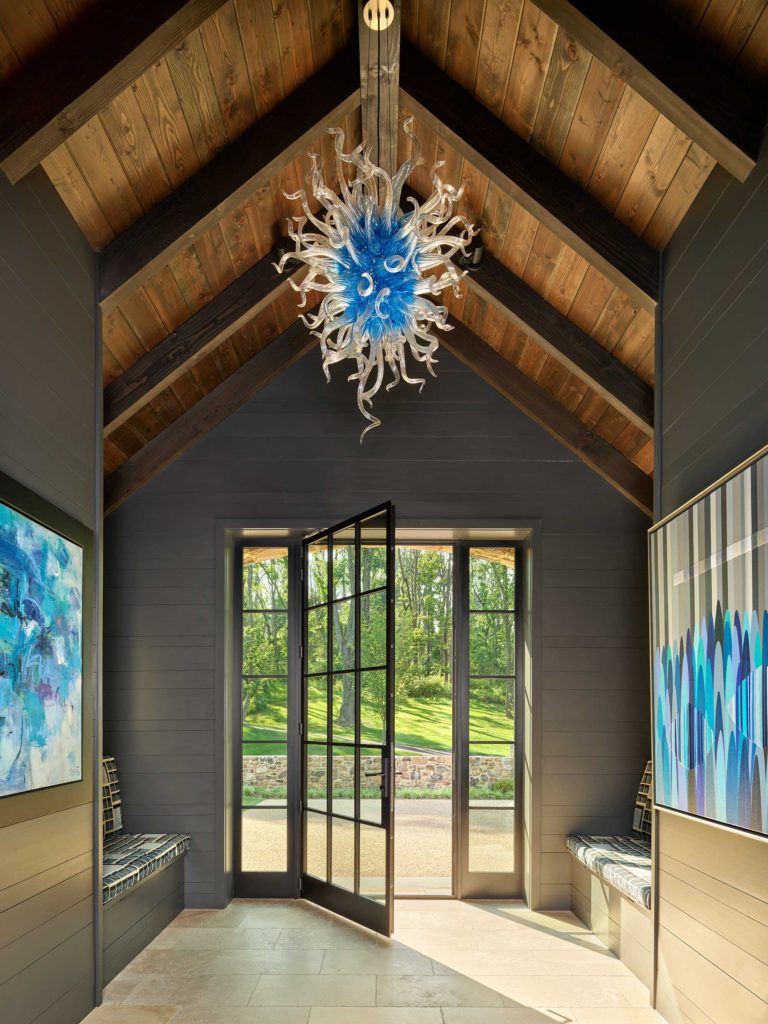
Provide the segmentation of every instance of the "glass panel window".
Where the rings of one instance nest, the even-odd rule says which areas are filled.
[[[328,667],[327,633],[328,613],[328,607],[320,607],[309,610],[306,615],[307,643],[306,657],[307,661],[307,672],[311,673],[326,672]]]
[[[356,775],[354,746],[347,747],[334,747],[332,762],[332,812],[350,817],[354,817]]]
[[[387,598],[386,591],[379,591],[363,596],[360,600],[360,668],[373,668],[382,666],[386,663],[387,645]]]
[[[371,748],[361,747],[360,769],[361,773],[360,786],[360,818],[370,822],[381,823],[383,810],[382,802],[383,764],[382,750],[378,748]]]
[[[344,741],[353,742],[355,738],[355,676],[353,672],[333,676],[333,714],[332,729],[334,741]]]
[[[324,675],[316,677],[310,677],[306,679],[307,697],[307,739],[323,741],[327,739],[328,712],[327,707],[327,697],[328,677]]]
[[[469,809],[469,827],[468,831],[469,851],[469,870],[473,872],[496,873],[514,871],[514,810],[483,807]]]
[[[307,873],[323,881],[327,881],[327,817],[310,811],[305,811],[304,817],[305,823],[305,869]]]
[[[496,807],[503,806],[513,807],[515,791],[515,769],[514,744],[471,744],[469,758],[469,801],[471,807],[487,805]]]
[[[243,735],[243,742],[282,740],[286,740],[287,728],[288,685],[286,677],[244,677],[242,681]]]
[[[351,527],[335,533],[332,538],[333,568],[333,593],[334,599],[347,597],[355,592],[356,584],[355,527]]]
[[[498,741],[511,739],[514,735],[514,715],[515,681],[514,677],[475,677],[469,679],[469,741]]]
[[[332,884],[354,892],[354,862],[355,826],[353,822],[338,818],[332,818]]]
[[[316,810],[327,811],[328,807],[328,747],[320,744],[307,744],[306,748],[306,805]]]
[[[243,804],[250,806],[266,806],[287,803],[287,777],[288,773],[286,744],[246,744],[244,748],[242,762]]]
[[[377,902],[383,903],[385,899],[386,861],[386,833],[384,829],[361,824],[360,828],[359,881],[359,889],[360,893]]]
[[[242,608],[248,610],[279,610],[286,609],[288,605],[288,554],[285,548],[271,548],[245,547],[243,551],[242,596]]]
[[[355,668],[355,604],[354,599],[350,599],[332,604],[333,629],[332,636],[332,651],[333,663],[332,667],[334,671],[343,671]]]
[[[266,808],[262,806],[258,809],[243,809],[242,814],[242,838],[241,861],[242,870],[254,872],[284,872],[288,870],[288,844],[287,807]]]
[[[360,673],[360,689],[361,693],[360,714],[361,720],[360,724],[361,742],[368,743],[384,743],[385,739],[386,717],[386,671],[382,669],[377,671],[365,671]]]
[[[288,619],[287,612],[249,612],[243,611],[243,641],[242,658],[244,675],[282,675],[287,673],[288,641]]]
[[[379,515],[363,521],[361,525],[361,572],[360,587],[363,592],[386,585],[387,563],[386,534],[386,515]]]
[[[469,670],[471,676],[503,676],[515,674],[515,651],[514,614],[509,612],[470,612],[469,625],[469,639],[470,647]]]
[[[480,547],[470,549],[469,578],[469,606],[471,610],[515,610],[515,548],[506,548]]]
[[[328,569],[329,565],[328,556],[328,545],[326,540],[310,545],[307,551],[307,606],[317,605],[327,602],[329,596]]]

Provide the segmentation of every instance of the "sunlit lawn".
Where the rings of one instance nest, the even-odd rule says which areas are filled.
[[[408,754],[408,746],[436,751],[450,751],[452,746],[452,702],[448,699],[431,701],[403,699],[398,702],[396,714],[396,740],[399,752]],[[254,754],[285,754],[284,739],[286,735],[286,709],[271,708],[247,718],[243,728],[243,740],[248,741],[274,741],[251,746],[247,744],[243,753]],[[503,708],[476,703],[470,709],[472,743],[513,740],[513,720],[505,717]],[[381,727],[375,716],[367,716],[363,708],[362,739],[369,742],[381,742]],[[326,710],[318,701],[309,704],[309,736],[322,729]],[[342,735],[338,729],[335,734],[338,739],[352,739],[351,730],[348,735]]]

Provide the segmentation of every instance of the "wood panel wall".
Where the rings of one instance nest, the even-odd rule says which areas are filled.
[[[764,143],[762,159],[744,185],[716,170],[667,250],[664,263],[663,340],[660,394],[662,426],[657,465],[661,475],[661,515],[667,514],[768,442],[768,406],[764,397],[768,380],[768,257],[764,226],[768,218],[768,152]],[[658,1008],[672,1024],[747,1024],[768,1019],[768,841],[659,811],[656,879],[658,890]]]
[[[45,174],[39,170],[15,187],[0,179],[0,305],[3,323],[0,344],[0,470],[92,529],[96,526],[97,481],[101,475],[100,448],[95,409],[100,377],[95,321],[95,259]],[[93,731],[87,720],[93,695],[93,680],[84,679],[84,777],[83,782],[0,800],[0,1019],[16,1024],[77,1024],[94,1005],[94,852],[92,759],[94,755]],[[96,590],[94,578],[85,583]]]
[[[289,520],[319,527],[391,497],[401,519],[541,520],[541,656],[536,682],[542,692],[541,745],[536,753],[534,797],[542,805],[538,900],[542,906],[568,908],[570,871],[563,838],[572,830],[626,831],[649,743],[646,691],[645,526],[643,516],[579,461],[444,351],[437,380],[429,380],[422,394],[404,384],[375,404],[384,424],[359,445],[361,422],[354,403],[354,387],[339,373],[326,385],[316,350],[167,469],[107,520],[105,554],[105,748],[119,758],[128,828],[190,831],[193,845],[187,860],[187,903],[211,906],[223,884],[215,860],[225,841],[216,826],[216,802],[224,791],[223,766],[217,759],[215,623],[217,610],[215,547],[216,520],[271,519],[276,525]]]

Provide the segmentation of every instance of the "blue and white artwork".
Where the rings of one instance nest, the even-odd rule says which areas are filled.
[[[650,545],[655,799],[659,805],[757,833],[768,834],[768,454],[763,454],[652,532]]]
[[[82,778],[83,574],[83,548],[0,502],[0,797],[78,781]]]

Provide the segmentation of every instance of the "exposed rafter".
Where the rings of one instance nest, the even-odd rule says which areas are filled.
[[[765,102],[759,91],[740,80],[733,68],[723,65],[672,19],[659,4],[643,0],[532,0],[536,5],[601,61],[623,78],[636,91],[737,178],[743,181],[755,165],[764,121]]]
[[[290,367],[318,343],[301,321],[296,320],[286,330],[232,374],[105,479],[105,515],[110,513],[178,457],[200,438],[217,426]]]
[[[100,294],[103,311],[107,311],[223,217],[258,188],[264,185],[283,167],[302,153],[328,127],[335,126],[359,104],[359,82],[357,62],[351,50],[345,50],[298,88],[199,171],[113,241],[100,255]]]
[[[465,278],[468,287],[497,309],[576,376],[621,412],[648,436],[653,437],[654,413],[654,390],[624,364],[495,258],[486,249],[480,262]],[[404,199],[411,195],[418,201],[423,201],[412,189],[405,189]]]
[[[22,178],[74,132],[222,5],[226,0],[157,0],[147,3],[134,0],[115,0],[109,3],[98,3],[84,16],[77,20],[18,75],[3,92],[0,107],[0,165],[13,183]]]
[[[357,0],[359,31],[360,81],[363,138],[372,148],[372,160],[391,175],[395,172],[397,163],[399,92],[400,35],[401,29],[401,0],[392,0],[393,20],[386,29],[375,31],[366,25],[363,11],[366,0]]]
[[[104,437],[108,436],[185,372],[290,287],[290,274],[279,274],[274,265],[278,253],[270,253],[195,313],[177,329],[143,355],[140,359],[104,389]]]
[[[441,344],[501,394],[512,402],[551,435],[576,454],[589,466],[651,518],[653,514],[653,480],[604,440],[595,434],[553,397],[478,337],[464,324],[452,317],[451,323],[454,329],[441,337]]]
[[[644,308],[653,312],[658,297],[659,285],[658,257],[652,248],[611,215],[593,196],[583,190],[441,70],[408,44],[402,43],[400,82],[402,103],[505,192]]]

